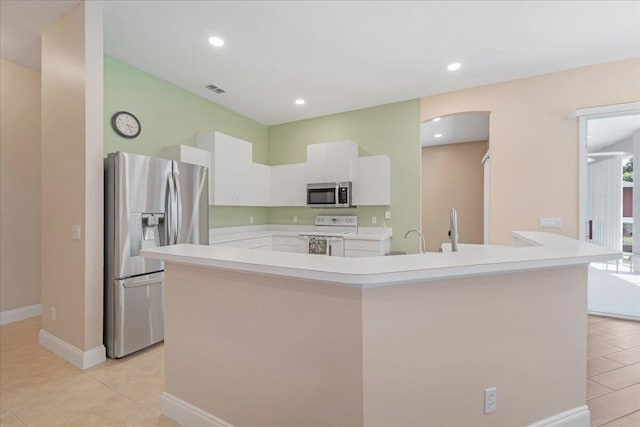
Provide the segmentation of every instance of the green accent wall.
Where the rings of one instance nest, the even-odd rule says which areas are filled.
[[[268,127],[110,56],[104,58],[104,141],[105,153],[121,151],[164,157],[164,147],[180,144],[194,145],[196,134],[217,130],[253,143],[253,158],[255,162],[272,165],[306,162],[306,145],[348,139],[359,144],[360,156],[387,154],[391,157],[392,205],[329,210],[311,209],[304,207],[238,207],[216,206],[209,209],[210,227],[224,227],[250,224],[250,217],[254,218],[254,224],[293,224],[293,217],[298,216],[298,224],[313,224],[314,217],[319,214],[357,214],[360,226],[372,226],[371,217],[377,217],[377,226],[393,227],[392,250],[418,252],[419,246],[417,238],[402,239],[407,230],[420,227],[420,100],[411,100]],[[113,114],[122,110],[130,112],[137,116],[143,126],[139,138],[129,140],[118,136],[111,127],[110,120]],[[384,220],[386,210],[391,210],[391,220]]]
[[[420,100],[416,99],[284,124],[268,127],[268,164],[273,165],[306,162],[306,145],[348,139],[358,143],[360,156],[387,154],[391,160],[391,206],[381,206],[359,207],[355,209],[310,209],[305,207],[287,208],[269,208],[269,223],[280,224],[293,224],[293,216],[298,216],[298,224],[313,224],[314,217],[319,214],[357,214],[360,226],[372,226],[371,217],[375,216],[377,220],[376,226],[384,226],[393,227],[394,233],[391,244],[393,250],[404,251],[413,253],[419,250],[418,238],[414,236],[407,240],[403,239],[404,233],[413,228],[420,229],[420,178],[421,156],[420,133]],[[384,220],[385,210],[391,210],[391,220]]]
[[[180,144],[195,145],[195,134],[217,130],[253,143],[253,161],[260,163],[268,163],[268,130],[266,126],[170,83],[111,56],[104,56],[104,153],[122,151],[159,157],[164,157],[164,147]],[[255,224],[265,224],[268,219],[267,207],[214,207],[209,208],[209,219],[210,227],[248,225],[253,215]],[[142,127],[141,135],[133,140],[122,138],[113,131],[110,122],[112,115],[121,110],[131,112],[140,120]]]

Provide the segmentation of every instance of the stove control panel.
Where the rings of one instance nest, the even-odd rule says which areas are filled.
[[[357,227],[357,216],[351,215],[318,215],[315,219],[315,225],[320,226],[329,226],[352,227]]]

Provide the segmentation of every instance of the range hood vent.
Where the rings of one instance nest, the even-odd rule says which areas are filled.
[[[221,94],[226,92],[225,90],[213,84],[210,84],[206,86],[206,88],[216,93],[217,94]]]

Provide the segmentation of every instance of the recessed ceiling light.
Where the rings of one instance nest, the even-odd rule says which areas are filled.
[[[455,71],[461,68],[461,63],[455,62],[456,63],[452,63],[447,66],[447,70],[451,71]]]
[[[299,99],[301,98],[294,100],[295,104],[300,105],[304,105],[306,101],[303,99]]]
[[[442,118],[439,117],[435,118],[431,121],[436,122],[437,122],[441,120],[441,119]]]
[[[210,37],[208,40],[210,44],[216,47],[222,47],[224,44],[224,40],[218,37]]]
[[[435,138],[439,138],[443,136],[443,135],[439,133],[434,135]]]

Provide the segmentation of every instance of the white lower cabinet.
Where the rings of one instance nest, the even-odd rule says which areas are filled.
[[[250,249],[255,249],[272,250],[272,236],[259,236],[261,237],[248,238],[222,242],[213,244],[214,246],[229,247],[234,247]]]
[[[390,240],[389,238],[382,240],[373,240],[353,239],[345,238],[344,247],[344,257],[360,257],[383,256],[390,252]]]
[[[307,252],[301,249],[306,248],[306,244],[305,246],[306,239],[298,236],[283,236],[273,235],[273,250],[283,252]]]
[[[215,246],[244,248],[249,249],[274,250],[278,252],[301,253],[308,253],[308,238],[294,235],[281,235],[275,234],[270,235],[232,240],[212,244]],[[352,239],[345,238],[344,243],[344,256],[353,258],[362,257],[383,256],[390,252],[390,238],[383,240],[374,240]]]

